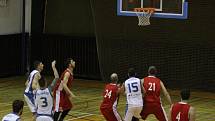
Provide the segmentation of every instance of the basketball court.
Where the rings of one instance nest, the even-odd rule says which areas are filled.
[[[104,121],[104,119],[100,112],[99,107],[102,100],[102,93],[105,83],[94,80],[85,80],[79,79],[81,80],[75,80],[74,82],[73,89],[74,93],[80,98],[74,99],[75,103],[74,109],[70,112],[65,121]],[[0,79],[0,83],[1,87],[0,92],[1,97],[0,102],[0,117],[1,117],[9,112],[11,112],[11,104],[14,99],[23,99],[23,95],[21,93],[24,87],[23,83],[24,83],[24,77],[14,77],[12,78],[4,78]],[[213,108],[211,107],[215,107],[215,95],[214,93],[194,91],[191,93],[191,97],[190,104],[196,108],[197,112],[197,116],[196,120],[199,121],[205,120],[210,121],[215,120],[215,113]],[[122,95],[119,101],[118,109],[120,113],[123,117],[124,113],[125,107],[125,97],[123,96]],[[29,121],[31,117],[31,113],[30,113],[28,108],[25,104],[22,117],[24,121]],[[175,90],[169,90],[172,98],[174,102],[180,100],[178,94],[179,96],[179,91]],[[147,121],[156,121],[155,117],[151,115],[150,115]],[[169,107],[166,102],[162,104],[167,112]],[[52,78],[47,78],[50,79]]]
[[[179,90],[186,88],[191,89],[191,98],[189,103],[196,108],[196,121],[215,121],[215,53],[214,30],[215,26],[214,1],[205,1],[197,0],[193,1],[183,0],[13,0],[0,0],[0,52],[1,58],[0,65],[0,119],[11,111],[11,104],[14,99],[23,99],[23,93],[25,88],[24,84],[27,76],[32,69],[32,65],[35,60],[41,60],[45,66],[42,74],[46,76],[48,80],[52,80],[51,61],[57,60],[57,69],[61,72],[65,69],[63,66],[65,59],[72,57],[76,62],[76,66],[74,72],[75,79],[72,85],[72,91],[78,96],[74,100],[74,107],[64,121],[103,121],[105,120],[101,114],[99,107],[103,98],[102,93],[105,85],[110,81],[109,77],[111,73],[117,73],[119,77],[119,83],[123,83],[127,78],[127,72],[130,67],[135,68],[137,73],[137,77],[142,78],[147,76],[148,67],[152,65],[156,66],[158,70],[158,76],[163,82],[170,93],[173,102],[180,101]],[[124,118],[125,106],[125,96],[121,96],[119,101],[118,108],[120,114]],[[22,119],[25,121],[30,121],[31,113],[25,103]],[[170,107],[165,100],[162,100],[166,112],[168,112]],[[155,117],[150,115],[146,121],[156,121]]]

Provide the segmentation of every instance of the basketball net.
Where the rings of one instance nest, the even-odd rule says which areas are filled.
[[[154,13],[155,9],[153,8],[135,8],[134,11],[135,11],[137,16],[138,16],[138,22],[139,20],[138,25],[141,26],[145,26],[150,25],[150,18],[153,13]]]

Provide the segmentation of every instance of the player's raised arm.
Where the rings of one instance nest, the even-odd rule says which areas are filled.
[[[160,81],[161,88],[163,93],[170,105],[172,105],[172,102],[169,94],[164,85],[162,81]]]
[[[56,65],[56,61],[54,59],[54,62],[53,60],[51,64],[54,75],[54,78],[50,86],[48,87],[50,87],[49,90],[50,88],[52,92],[54,88],[58,79],[59,79],[59,75],[55,65]]]
[[[55,78],[59,78],[59,75],[55,65],[56,65],[56,60],[52,61],[52,62],[51,66],[52,64],[52,68],[54,75]]]

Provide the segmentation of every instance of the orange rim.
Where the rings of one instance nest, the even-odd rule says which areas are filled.
[[[137,12],[147,12],[154,13],[155,12],[155,8],[134,8],[134,11]]]

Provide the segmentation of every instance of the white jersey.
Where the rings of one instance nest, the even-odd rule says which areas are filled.
[[[34,77],[36,73],[40,73],[39,72],[38,70],[33,70],[30,74],[28,78],[28,85],[26,86],[25,93],[33,94],[32,84]]]
[[[138,107],[143,106],[142,91],[140,90],[142,90],[141,86],[141,82],[139,78],[132,77],[128,79],[125,82],[125,91],[127,99],[127,103],[128,105],[132,105],[134,107]]]
[[[13,113],[9,113],[11,114],[7,114],[7,115],[3,117],[2,121],[21,121],[20,117],[17,115]]]
[[[36,108],[37,116],[50,116],[50,117],[52,116],[53,100],[52,96],[48,88],[44,88],[46,89],[39,89],[36,91],[35,98],[35,104]]]

